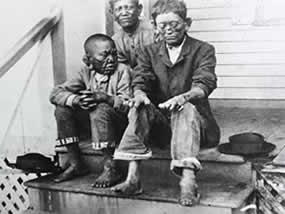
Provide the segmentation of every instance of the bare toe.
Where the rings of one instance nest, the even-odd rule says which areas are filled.
[[[180,185],[181,189],[180,200],[179,198],[179,203],[184,206],[193,206],[199,203],[200,198],[200,194],[198,192],[198,187],[196,183],[194,182],[190,182],[182,185]]]
[[[91,186],[98,188],[107,188],[114,185],[118,184],[122,179],[122,177],[121,173],[119,173],[113,170],[109,170],[105,171],[96,179],[94,184]]]
[[[143,191],[141,187],[141,186],[140,182],[135,183],[131,183],[131,182],[126,181],[117,185],[110,189],[112,190],[112,191],[123,194],[128,195],[137,195],[142,193]]]

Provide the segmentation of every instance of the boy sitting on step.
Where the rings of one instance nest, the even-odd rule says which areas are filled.
[[[86,55],[84,58],[85,66],[77,73],[75,77],[56,87],[52,90],[50,97],[50,102],[56,106],[55,115],[58,132],[57,146],[67,147],[68,155],[66,163],[63,167],[63,172],[54,179],[55,182],[62,182],[87,173],[87,169],[82,164],[78,142],[90,137],[91,132],[93,148],[103,150],[105,157],[104,168],[103,173],[96,179],[94,187],[108,187],[118,183],[121,179],[121,173],[118,167],[118,163],[112,159],[113,152],[116,144],[120,139],[127,125],[128,101],[130,97],[130,80],[128,71],[125,66],[119,66],[117,59],[117,52],[114,41],[108,36],[103,34],[95,34],[87,38],[84,44],[84,48]]]

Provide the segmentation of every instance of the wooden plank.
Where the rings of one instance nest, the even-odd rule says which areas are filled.
[[[235,24],[232,19],[233,18],[222,18],[216,19],[218,18],[214,18],[200,19],[198,18],[192,22],[191,29],[193,31],[224,31],[222,30],[228,31],[241,30],[245,31],[247,30],[251,31],[254,30],[258,30],[284,32],[285,27],[283,26],[269,26],[271,25],[265,26],[255,26],[251,24],[252,23],[241,25],[243,24]]]
[[[218,65],[216,68],[216,73],[219,77],[224,76],[235,76],[239,77],[244,76],[260,76],[264,77],[279,76],[285,76],[285,65],[280,65],[276,64],[274,65]]]
[[[284,42],[285,40],[285,32],[268,30],[258,30],[258,29],[243,31],[240,30],[236,31],[207,31],[209,32],[201,31],[191,31],[191,27],[188,33],[189,33],[189,35],[195,38],[210,42],[233,42],[258,41],[280,41]]]
[[[230,8],[228,8],[224,7],[224,8],[188,8],[187,13],[188,17],[191,17],[194,21],[198,19],[218,19],[231,18],[232,13]]]
[[[230,99],[272,99],[270,100],[279,99],[285,99],[285,88],[224,88],[218,87],[210,96],[211,98]]]
[[[252,65],[273,64],[285,64],[285,53],[244,53],[230,54],[224,53],[226,54],[218,54],[216,55],[217,59],[217,64],[220,65],[242,65],[247,64]]]
[[[6,73],[7,73],[12,66],[17,63],[20,58],[29,50],[36,44],[36,42],[43,38],[46,34],[48,34],[57,22],[59,18],[60,14],[57,10],[56,12],[58,13],[54,13],[51,17],[44,18],[40,21],[29,31],[19,40],[16,43],[4,56],[0,61],[0,78]]]
[[[231,5],[231,0],[210,0],[212,1],[206,0],[187,0],[189,1],[185,1],[187,8],[212,8],[223,7],[227,7]]]
[[[273,162],[273,164],[281,166],[285,166],[285,149],[284,147],[280,153],[279,153],[277,157],[274,158],[272,162]]]
[[[275,88],[284,88],[285,90],[285,76],[283,77],[264,77],[257,76],[253,77],[219,77],[218,80],[218,85],[219,87],[228,88]]]
[[[232,25],[232,21],[230,18],[226,18],[220,19],[212,18],[214,19],[199,19],[193,20],[191,27],[191,31],[219,31],[224,30],[243,29],[247,29],[248,27],[241,25],[234,26]]]
[[[109,188],[103,189],[93,188],[92,184],[97,176],[95,173],[65,182],[55,184],[52,180],[52,176],[43,177],[39,179],[27,182],[26,185],[32,188],[36,188],[43,193],[44,189],[48,191],[52,194],[67,194],[70,196],[77,196],[77,200],[83,196],[88,196],[87,200],[83,201],[82,205],[88,207],[92,207],[87,201],[91,203],[95,201],[97,196],[104,197],[108,196],[110,202],[113,200],[123,199],[127,200],[130,199],[134,202],[148,201],[150,203],[166,202],[164,204],[172,205],[174,207],[182,207],[177,205],[177,200],[179,196],[179,189],[177,186],[177,178],[173,177],[167,177],[163,179],[155,174],[149,174],[147,179],[142,180],[145,193],[134,197],[133,196],[119,195],[113,192]],[[192,207],[201,209],[206,207],[239,208],[242,203],[246,200],[253,190],[251,183],[244,183],[222,179],[217,176],[217,177],[209,179],[205,178],[200,180],[198,178],[199,189],[201,193],[202,197],[199,205]],[[49,202],[43,200],[45,195],[39,195],[42,200],[38,205],[46,207],[48,203],[55,203],[53,208],[57,208],[57,206],[64,206],[65,203],[61,204],[62,198],[58,195],[54,198],[51,197]],[[143,211],[137,213],[152,213]],[[67,207],[73,206],[69,202]],[[191,211],[191,208],[185,208],[189,211]],[[68,195],[61,195],[61,196],[65,197]]]
[[[210,43],[215,46],[216,52],[217,53],[264,53],[268,52],[269,53],[277,53],[275,52],[285,53],[285,41],[281,42],[273,41],[251,41],[249,42],[223,42],[225,43],[214,42]]]
[[[60,84],[66,81],[67,77],[66,70],[66,56],[65,49],[64,30],[64,25],[63,18],[61,18],[51,33],[52,56],[53,65],[54,83],[55,85]]]

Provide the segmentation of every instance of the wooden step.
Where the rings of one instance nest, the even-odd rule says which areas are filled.
[[[155,175],[150,174],[148,179],[143,179],[143,183],[144,193],[140,195],[131,197],[121,195],[114,193],[109,189],[100,189],[91,187],[94,180],[98,175],[94,173],[73,180],[60,183],[54,183],[51,176],[47,176],[26,182],[32,207],[35,211],[65,214],[81,213],[88,214],[94,213],[123,214],[138,214],[153,213],[157,214],[190,213],[209,214],[207,213],[219,214],[242,213],[238,210],[249,202],[250,197],[253,191],[253,185],[246,183],[229,180],[225,180],[220,178],[213,179],[206,177],[203,179],[198,179],[199,188],[201,195],[201,200],[199,205],[192,207],[184,207],[177,204],[179,195],[178,180],[164,179]]]
[[[252,178],[252,166],[251,162],[246,161],[243,157],[234,155],[227,155],[219,153],[216,148],[201,151],[198,157],[202,164],[203,169],[197,174],[203,179],[205,177],[209,177],[214,179],[218,177],[222,177],[226,179],[234,181],[247,182],[251,182]],[[142,162],[142,176],[147,178],[149,174],[154,174],[155,176],[163,178],[176,179],[176,177],[170,170],[170,164],[171,158],[168,150],[153,149],[153,157],[149,160]],[[91,172],[100,173],[102,169],[104,161],[103,160],[103,156],[101,152],[95,151],[90,148],[86,149],[86,144],[82,150],[82,157],[86,166],[90,169]],[[67,154],[65,150],[61,149],[56,151],[58,155],[60,164],[64,164],[67,158]]]

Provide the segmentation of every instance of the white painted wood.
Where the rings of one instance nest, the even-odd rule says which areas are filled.
[[[243,24],[235,24],[232,18],[224,18],[220,19],[214,18],[210,18],[212,19],[199,19],[193,20],[191,27],[192,32],[193,31],[216,31],[227,30],[225,31],[234,30],[266,30],[278,32],[280,31],[284,32],[285,28],[285,27],[281,25],[279,26],[256,26],[251,23],[242,25]]]
[[[234,76],[232,77],[219,77],[218,80],[218,85],[219,87],[228,88],[284,88],[285,84],[285,76],[281,77],[270,76],[270,77],[257,76],[253,77],[240,77]]]
[[[239,30],[233,31],[193,31],[188,31],[189,35],[202,40],[212,42],[242,42],[249,41],[247,42],[266,41],[280,41],[284,42],[285,40],[285,31],[269,30],[258,30],[258,28],[256,29],[243,31]]]
[[[278,52],[285,53],[285,41],[279,42],[281,41],[267,41],[263,42],[259,41],[253,41],[249,42],[222,42],[224,43],[218,42],[213,42],[210,44],[214,45],[215,49],[216,49],[216,53],[252,53],[271,52]]]
[[[218,65],[225,64],[234,65],[255,64],[259,65],[264,64],[285,64],[285,53],[248,53],[244,54],[216,54],[217,59],[217,63]]]
[[[231,0],[210,0],[212,1],[206,0],[188,0],[184,2],[187,4],[187,8],[213,8],[222,7],[226,7],[231,5]]]
[[[227,18],[231,18],[232,13],[230,12],[232,11],[231,8],[227,7],[223,7],[225,8],[188,8],[187,12],[187,16],[192,18],[195,22],[196,19],[214,19]]]
[[[219,77],[224,76],[238,77],[243,76],[260,76],[264,77],[277,76],[285,76],[285,65],[281,65],[277,64],[278,65],[218,65],[216,68],[216,73]]]
[[[285,95],[285,88],[217,88],[211,95],[210,97],[212,98],[227,99],[284,99]]]

